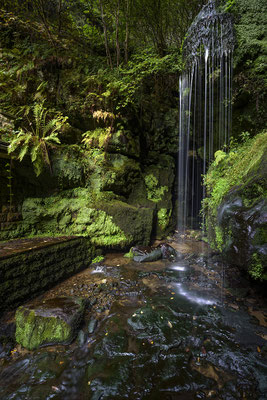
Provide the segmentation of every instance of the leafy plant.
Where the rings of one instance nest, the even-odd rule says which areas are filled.
[[[227,1],[224,7],[224,11],[227,12],[231,11],[235,4],[236,4],[236,0],[227,0]]]
[[[92,263],[93,264],[102,262],[104,260],[104,256],[101,255],[96,257],[92,260],[91,264]]]
[[[39,176],[46,164],[49,167],[51,172],[51,164],[49,156],[48,148],[52,143],[60,144],[60,141],[58,137],[59,132],[65,123],[68,117],[64,117],[60,111],[54,114],[53,119],[51,116],[51,111],[47,110],[44,105],[44,101],[37,102],[31,107],[27,107],[25,110],[25,116],[28,122],[28,127],[23,127],[18,130],[17,134],[11,142],[8,148],[8,154],[19,151],[17,157],[21,162],[27,153],[30,155],[36,175]],[[29,118],[31,113],[33,118]]]
[[[266,273],[264,276],[264,268],[261,260],[259,255],[257,253],[253,253],[251,261],[251,263],[249,271],[250,275],[255,279],[263,280],[264,278],[266,281]]]

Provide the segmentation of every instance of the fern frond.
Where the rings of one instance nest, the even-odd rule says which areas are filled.
[[[52,132],[51,135],[48,136],[44,139],[46,143],[53,142],[59,144],[61,144],[60,139],[56,136],[58,135],[57,132]]]
[[[18,156],[19,161],[22,161],[24,157],[28,151],[29,146],[28,145],[25,141],[22,147]]]
[[[41,157],[37,157],[36,161],[33,162],[33,165],[36,176],[38,177],[41,173],[43,169],[43,162]]]
[[[37,160],[39,154],[40,157],[40,143],[38,143],[38,144],[32,147],[31,152],[31,159],[33,163]]]
[[[20,145],[20,144],[24,142],[25,138],[25,134],[22,130],[15,139],[13,139],[8,147],[8,154],[9,154],[15,151]]]
[[[49,121],[43,128],[43,137],[46,136],[46,135],[48,132],[54,130],[52,129],[56,127],[56,124],[57,120],[55,119],[53,119]]]

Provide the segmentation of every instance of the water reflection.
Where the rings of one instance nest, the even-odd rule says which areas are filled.
[[[173,284],[177,290],[179,295],[186,297],[186,299],[192,302],[196,303],[200,305],[211,305],[216,304],[216,301],[213,299],[208,299],[204,297],[200,297],[199,294],[191,290],[186,290],[186,288],[180,283]]]
[[[94,268],[91,272],[91,274],[97,274],[95,273],[101,274],[105,274],[106,270],[106,267],[104,266],[96,266],[95,269]]]
[[[170,270],[177,271],[182,271],[180,272],[186,271],[186,266],[179,264],[175,264],[167,268]]]

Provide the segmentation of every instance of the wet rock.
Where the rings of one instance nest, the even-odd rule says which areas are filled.
[[[3,358],[7,357],[9,356],[12,349],[13,349],[14,343],[11,341],[4,340],[0,339],[0,359]]]
[[[97,303],[97,299],[94,297],[90,299],[90,306],[92,307]]]
[[[97,326],[97,320],[95,319],[91,319],[88,325],[88,333],[91,334],[94,332]]]
[[[266,229],[267,225],[267,204],[266,200],[262,200],[250,207],[244,205],[239,192],[236,188],[225,200],[220,207],[218,213],[218,222],[227,239],[223,246],[223,253],[225,261],[232,265],[236,265],[241,269],[247,270],[254,278],[267,279],[266,269],[265,269],[267,258]]]
[[[160,248],[162,253],[162,258],[164,259],[168,259],[171,261],[173,260],[178,261],[183,259],[184,257],[185,256],[181,253],[177,251],[171,246],[165,243],[161,245],[160,244]]]
[[[134,261],[142,263],[140,262],[143,262],[156,261],[162,258],[162,253],[160,248],[152,249],[154,248],[148,248],[136,247],[132,249],[134,257],[133,258]]]
[[[37,304],[31,303],[21,306],[17,309],[15,317],[16,321],[16,341],[24,347],[30,350],[43,346],[54,344],[69,344],[75,337],[84,312],[84,300],[77,298],[65,298],[59,298],[49,299],[44,302],[36,303]]]
[[[165,243],[160,245],[156,248],[150,247],[143,247],[141,246],[135,247],[131,249],[133,256],[133,260],[137,262],[151,262],[156,261],[162,258],[167,259],[171,261],[176,261],[180,260],[184,258],[183,254],[177,251],[171,246]]]
[[[77,339],[80,346],[83,346],[85,344],[86,340],[86,336],[83,330],[80,330],[78,334],[78,335]]]

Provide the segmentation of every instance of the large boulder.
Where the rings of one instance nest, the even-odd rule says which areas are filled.
[[[267,201],[263,199],[252,206],[245,206],[244,201],[240,195],[240,191],[237,189],[230,194],[225,199],[219,208],[218,213],[218,224],[222,231],[225,238],[223,246],[223,254],[225,259],[228,263],[236,265],[242,269],[248,271],[252,277],[256,279],[267,280],[267,273],[266,269],[267,263]]]
[[[77,298],[54,298],[38,303],[31,303],[21,306],[17,309],[15,317],[16,321],[16,341],[29,350],[33,350],[41,346],[56,344],[69,344],[75,337],[83,315],[85,304],[84,300]]]
[[[43,198],[29,198],[24,201],[22,208],[23,224],[30,226],[30,230],[38,234],[47,235],[75,235],[89,237],[91,241],[94,245],[102,247],[123,249],[134,244],[149,244],[150,240],[153,222],[153,210],[149,208],[136,207],[128,204],[111,192],[99,193],[98,195],[85,188],[77,188],[77,189],[61,192],[60,194]]]
[[[267,273],[266,269],[267,263],[267,195],[266,191],[267,183],[267,132],[264,131],[227,154],[220,151],[215,154],[215,160],[211,166],[205,178],[208,196],[204,201],[204,208],[207,231],[211,245],[222,252],[227,263],[235,265],[247,272],[255,279],[267,280]]]

